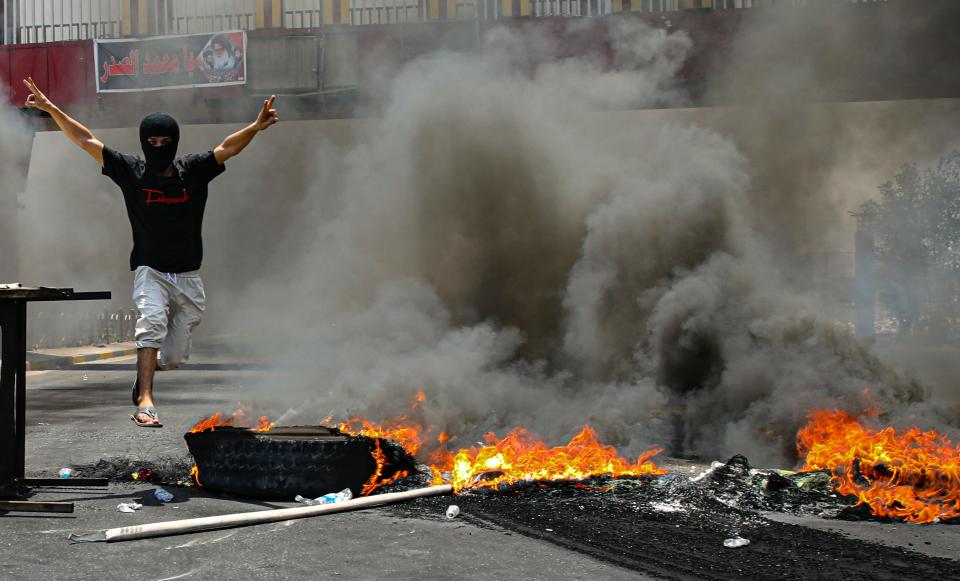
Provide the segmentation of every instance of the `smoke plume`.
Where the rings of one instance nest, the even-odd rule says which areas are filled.
[[[16,234],[16,218],[18,207],[17,195],[25,189],[26,166],[29,159],[29,144],[33,133],[20,116],[4,104],[0,104],[0,124],[4,129],[0,137],[0,203],[0,283],[19,281],[17,254],[14,250]],[[0,85],[0,90],[6,88]]]
[[[667,121],[599,128],[592,118],[601,110],[645,106],[677,99],[671,83],[691,44],[688,38],[625,21],[610,29],[614,66],[571,57],[544,64],[516,61],[518,39],[505,29],[489,34],[480,55],[434,54],[410,64],[390,83],[383,121],[369,124],[353,147],[326,146],[318,156],[339,177],[323,181],[299,209],[304,221],[290,225],[300,243],[281,270],[297,284],[288,290],[295,314],[252,299],[270,291],[271,282],[252,282],[243,305],[244,320],[257,322],[243,332],[276,351],[293,352],[288,380],[272,390],[285,407],[284,424],[359,413],[381,419],[402,413],[419,389],[427,394],[420,421],[456,436],[451,445],[468,444],[485,431],[524,425],[550,439],[563,438],[585,422],[598,426],[607,439],[633,452],[652,444],[667,445],[672,452],[714,456],[742,452],[763,463],[789,463],[795,434],[810,409],[835,406],[858,413],[875,404],[895,410],[924,397],[919,388],[886,368],[842,326],[816,318],[816,304],[793,290],[778,268],[769,244],[755,229],[769,217],[750,203],[749,163],[732,142],[713,130]]]
[[[210,301],[200,334],[230,333],[217,347],[243,339],[277,371],[268,374],[262,397],[285,425],[362,415],[379,420],[403,414],[452,436],[451,446],[470,445],[485,432],[523,426],[556,443],[589,422],[626,454],[661,444],[671,453],[720,458],[741,452],[758,464],[792,465],[795,434],[812,408],[836,407],[856,413],[877,407],[888,421],[943,427],[953,421],[927,392],[883,363],[845,327],[827,318],[810,282],[809,256],[852,244],[852,224],[845,218],[906,160],[938,155],[960,114],[957,101],[771,106],[781,96],[756,89],[760,81],[776,89],[778,70],[730,71],[713,93],[736,101],[736,88],[752,88],[759,103],[741,108],[639,111],[689,103],[679,80],[693,46],[686,34],[645,27],[638,19],[606,19],[609,51],[599,54],[570,49],[540,27],[491,29],[474,53],[428,53],[395,72],[373,66],[377,119],[282,123],[263,134],[212,184],[205,225],[204,277]],[[37,135],[24,210],[19,212],[21,265],[25,279],[80,288],[111,288],[126,307],[128,231],[119,192],[62,135]],[[732,66],[751,63],[737,54],[761,55],[796,15],[788,10],[734,47]],[[184,125],[181,153],[208,150],[237,127]],[[98,137],[116,150],[138,152],[134,130],[97,130]],[[822,67],[786,67],[790,87],[811,87],[823,81]],[[407,405],[421,389],[427,402],[413,411]],[[575,36],[585,24],[569,21],[565,33]],[[159,398],[167,378],[158,376]]]

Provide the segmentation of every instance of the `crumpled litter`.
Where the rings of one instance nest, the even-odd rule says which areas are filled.
[[[737,537],[725,539],[723,545],[728,548],[738,548],[746,546],[750,544],[750,540],[738,536]]]
[[[157,479],[157,475],[153,471],[148,468],[142,468],[132,473],[131,474],[131,479],[138,481],[152,481]]]
[[[106,531],[100,530],[102,531],[97,531],[82,533],[72,533],[67,537],[70,541],[75,543],[84,542],[106,542]]]
[[[713,461],[710,467],[698,475],[690,478],[690,482],[699,482],[710,476],[719,468],[725,465],[723,462]]]
[[[141,508],[144,505],[134,502],[130,503],[121,503],[117,505],[117,511],[124,513],[132,513]]]

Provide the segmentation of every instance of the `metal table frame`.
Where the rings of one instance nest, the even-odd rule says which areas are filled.
[[[0,379],[0,498],[9,498],[28,487],[47,486],[107,486],[107,479],[33,479],[25,477],[25,428],[27,317],[27,302],[98,300],[111,299],[111,292],[75,292],[70,288],[19,287],[15,288],[0,288],[0,329],[2,336]],[[73,503],[36,502],[0,500],[0,511],[73,512]]]

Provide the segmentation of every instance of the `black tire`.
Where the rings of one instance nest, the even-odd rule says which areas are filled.
[[[234,428],[218,428],[212,431],[185,434],[185,439],[198,467],[198,480],[203,488],[240,496],[292,500],[298,494],[311,498],[349,488],[357,497],[377,466],[372,456],[377,441],[371,438],[348,436],[327,428],[311,427],[276,428],[266,433]],[[398,446],[381,444],[388,458],[388,475],[400,469],[411,469],[414,461]]]

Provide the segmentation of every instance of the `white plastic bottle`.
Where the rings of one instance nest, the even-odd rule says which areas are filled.
[[[338,493],[329,493],[322,496],[315,500],[321,501],[320,504],[332,504],[350,500],[353,498],[352,492],[350,488],[346,488]]]
[[[352,491],[348,488],[347,488],[337,493],[329,493],[319,497],[312,499],[297,495],[294,500],[303,504],[310,505],[316,505],[333,504],[353,499]]]

